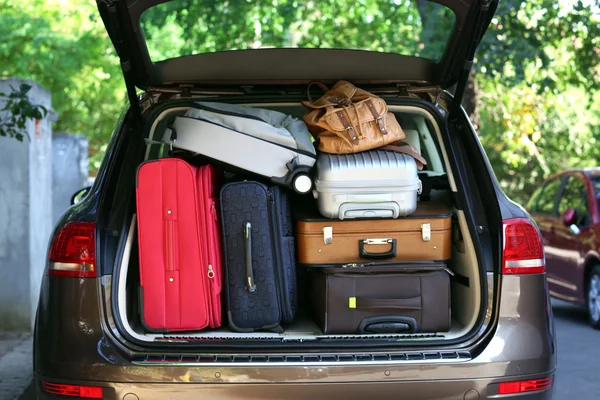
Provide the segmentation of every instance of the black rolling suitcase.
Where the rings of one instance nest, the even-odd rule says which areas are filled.
[[[285,195],[277,186],[269,187],[257,182],[246,181],[226,184],[221,191],[221,207],[224,241],[227,305],[229,324],[232,329],[241,332],[249,332],[257,330],[271,330],[282,333],[281,323],[292,322],[297,308],[297,292],[296,288],[294,240],[289,205]]]

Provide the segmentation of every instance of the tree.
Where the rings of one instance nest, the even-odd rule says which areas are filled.
[[[0,136],[14,138],[19,141],[23,141],[24,135],[28,135],[25,131],[27,119],[35,119],[39,120],[44,118],[47,114],[47,109],[43,106],[31,103],[27,96],[32,86],[25,84],[21,84],[18,90],[15,88],[8,94],[0,92],[0,98],[4,100],[4,106],[0,111],[5,113],[4,117],[0,119]]]
[[[353,1],[349,0],[328,0],[299,2],[294,0],[269,0],[257,2],[216,2],[209,0],[183,0],[162,4],[144,12],[141,23],[153,61],[174,56],[224,50],[292,46],[301,47],[352,48],[403,53],[413,55],[427,55],[428,51],[438,51],[445,41],[435,43],[433,36],[427,43],[432,46],[424,46],[420,38],[422,27],[417,9],[411,0],[388,1],[372,0]]]
[[[595,165],[598,156],[597,145],[600,137],[598,99],[600,80],[600,14],[590,6],[585,6],[579,1],[573,4],[541,0],[526,2],[508,0],[500,3],[499,9],[477,54],[475,83],[478,87],[471,102],[470,113],[477,113],[480,137],[502,186],[515,200],[524,203],[541,180],[562,169]]]
[[[53,130],[85,134],[90,139],[90,147],[93,153],[92,164],[97,163],[102,154],[97,151],[106,143],[118,118],[121,108],[126,105],[123,82],[118,61],[93,2],[69,2],[24,0],[20,1],[0,0],[0,35],[3,39],[0,43],[0,78],[16,77],[34,80],[49,90],[52,94],[53,108],[57,111],[58,117]]]

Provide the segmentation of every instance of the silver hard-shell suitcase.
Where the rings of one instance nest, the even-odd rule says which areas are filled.
[[[390,151],[374,150],[359,153],[338,155],[323,153],[319,153],[316,166],[317,175],[314,192],[320,214],[328,218],[348,219],[355,218],[395,218],[408,215],[416,211],[417,197],[422,188],[415,159],[407,154]]]
[[[312,187],[312,179],[310,172],[316,160],[316,152],[306,125],[303,121],[276,111],[239,105],[211,102],[197,102],[182,116],[176,118],[170,129],[166,130],[162,141],[178,148],[191,151],[219,161],[269,178],[275,183],[291,187],[299,193],[308,193]]]

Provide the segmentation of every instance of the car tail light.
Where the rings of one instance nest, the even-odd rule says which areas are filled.
[[[48,272],[50,276],[87,278],[92,277],[96,277],[95,252],[95,234],[96,224],[89,222],[67,222],[55,236],[51,244],[49,258],[50,264]]]
[[[516,218],[503,220],[503,251],[502,274],[535,274],[546,272],[544,251],[540,234],[538,230],[528,218]]]
[[[539,379],[508,382],[503,382],[499,384],[498,393],[499,395],[512,394],[524,393],[528,392],[539,391],[547,389],[551,387],[553,382],[553,378],[551,375],[550,377]]]
[[[92,386],[85,386],[53,383],[41,381],[41,385],[44,391],[47,393],[55,395],[85,398],[98,399],[102,399],[103,397],[102,387]]]

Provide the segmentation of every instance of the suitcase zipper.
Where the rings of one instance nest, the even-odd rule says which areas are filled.
[[[282,270],[284,267],[284,263],[282,251],[282,244],[279,230],[280,224],[278,206],[271,190],[267,190],[267,193],[271,226],[271,231],[273,239],[273,247],[274,257],[276,261],[275,274],[278,284],[281,289],[280,291],[282,303],[280,305],[281,315],[283,319],[289,319],[284,317],[287,312],[287,305],[289,304],[288,293],[282,274]]]
[[[198,213],[202,218],[201,223],[204,227],[202,234],[206,236],[205,245],[206,252],[202,267],[206,266],[206,274],[209,279],[203,280],[206,293],[206,298],[207,326],[214,327],[216,320],[216,313],[220,311],[215,310],[215,294],[214,279],[215,273],[212,264],[214,257],[213,250],[214,234],[210,220],[210,214],[211,199],[207,198],[208,194],[208,188],[210,185],[210,175],[208,170],[201,166],[198,170],[200,181],[198,184],[198,196],[197,201],[199,205]]]
[[[207,275],[210,279],[214,279],[216,275],[212,263],[218,260],[218,255],[214,253],[214,249],[218,248],[215,237],[216,232],[210,229],[210,224],[206,224],[209,226],[208,233],[211,239],[212,243],[208,247],[208,268]],[[210,212],[214,222],[218,222],[215,203],[211,197],[209,206]],[[211,289],[213,296],[215,290],[214,285],[211,285]]]
[[[360,274],[383,273],[417,273],[443,271],[454,277],[454,273],[448,268],[441,265],[430,264],[426,265],[410,265],[412,264],[404,265],[384,265],[373,262],[371,263],[349,263],[338,266],[326,267],[322,268],[322,271],[328,274],[339,274],[346,275],[355,271]]]
[[[387,230],[370,232],[369,234],[375,234],[388,235],[412,233],[420,234],[422,241],[431,241],[433,233],[445,232],[450,230],[450,228],[442,229],[433,229],[429,223],[425,223],[420,226],[412,229],[398,230]],[[356,236],[360,235],[364,236],[367,232],[363,231],[355,231],[347,230],[349,231],[339,230],[334,233],[332,225],[322,226],[321,231],[299,231],[297,234],[307,236],[320,236],[326,243],[327,239],[332,241],[335,236],[340,236],[349,235]],[[371,221],[377,221],[376,219],[370,220],[358,219],[354,221],[366,222]]]
[[[345,268],[360,268],[368,266],[372,266],[375,265],[375,262],[372,262],[368,263],[352,263],[344,264],[340,267]]]

